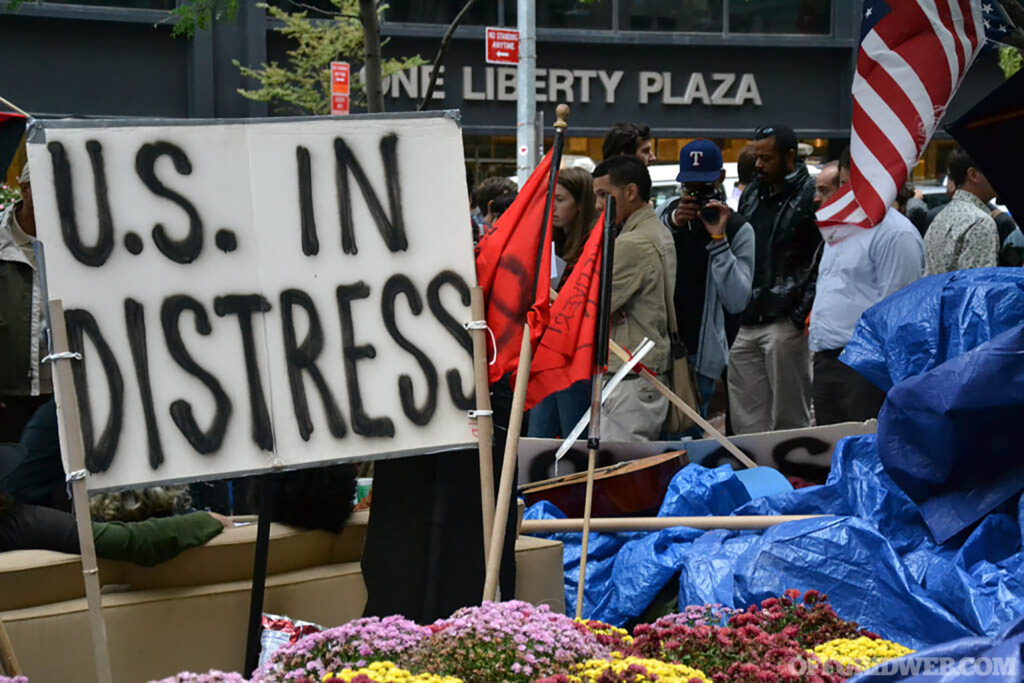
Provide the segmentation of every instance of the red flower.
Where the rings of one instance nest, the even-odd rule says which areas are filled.
[[[798,600],[800,597],[800,591],[797,589],[791,589],[784,590],[784,595],[792,600]]]

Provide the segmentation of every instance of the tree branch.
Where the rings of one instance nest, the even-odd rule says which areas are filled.
[[[330,17],[360,20],[360,16],[331,11],[322,9],[297,0],[288,0],[292,6],[308,11],[316,12]]]
[[[433,63],[429,81],[422,100],[417,107],[417,111],[422,111],[426,108],[432,97],[438,76],[440,67],[446,54],[455,30],[476,2],[476,0],[468,0],[449,26],[444,35],[439,46],[438,52]]]

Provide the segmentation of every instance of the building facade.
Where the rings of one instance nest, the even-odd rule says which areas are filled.
[[[616,121],[646,122],[653,128],[659,161],[676,161],[679,149],[692,137],[714,138],[732,161],[757,126],[787,122],[821,159],[838,157],[849,135],[851,83],[859,39],[861,0],[596,0],[585,4],[574,0],[537,1],[537,103],[548,130],[558,101],[571,104],[568,152],[599,159],[602,134]],[[236,90],[249,86],[233,63],[285,62],[288,45],[254,1],[242,0],[237,18],[196,34],[195,39],[171,38],[168,14],[176,0],[28,0],[17,12],[0,13],[0,48],[8,67],[0,82],[0,95],[38,116],[197,117],[235,118],[270,115],[266,104],[243,99]],[[476,176],[513,172],[515,161],[516,69],[484,63],[484,26],[516,26],[516,0],[480,0],[453,36],[430,107],[462,110],[467,158]],[[448,22],[459,12],[464,0],[392,0],[382,26],[385,56],[434,58]],[[947,120],[959,115],[1003,80],[993,51],[978,59],[951,105]],[[386,108],[391,111],[413,110],[423,96],[431,69],[428,64],[385,80]],[[940,131],[914,175],[931,178],[942,174],[942,159],[953,143]],[[301,4],[330,8],[330,0],[313,0]],[[297,9],[292,0],[274,0],[280,7]]]

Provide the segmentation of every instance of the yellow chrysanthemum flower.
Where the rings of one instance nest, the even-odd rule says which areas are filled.
[[[367,675],[371,680],[386,683],[462,683],[461,679],[453,677],[444,677],[434,674],[414,674],[388,661],[370,663],[367,667],[356,669],[345,669],[336,673],[329,673],[322,679],[323,681],[348,682],[360,675]]]
[[[574,672],[568,677],[572,683],[589,683],[596,680],[605,672],[610,670],[620,674],[633,665],[640,665],[650,674],[657,676],[657,680],[662,683],[685,683],[694,678],[709,683],[709,679],[699,670],[680,664],[674,664],[657,660],[634,657],[613,656],[613,660],[593,659],[576,666]],[[641,682],[653,680],[641,675],[636,681]]]
[[[881,663],[915,652],[895,642],[879,639],[873,639],[862,636],[854,639],[836,639],[815,647],[812,652],[819,657],[822,661],[833,660],[845,666],[854,666],[862,670],[867,670]]]
[[[621,639],[623,643],[630,644],[633,642],[633,638],[626,629],[620,628],[607,623],[594,620],[577,619],[574,621],[581,623],[596,635],[617,636]]]

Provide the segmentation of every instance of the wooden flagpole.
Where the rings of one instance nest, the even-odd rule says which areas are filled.
[[[483,600],[492,600],[496,599],[501,558],[504,547],[505,533],[517,459],[519,436],[521,430],[526,398],[526,392],[532,355],[532,347],[530,337],[530,327],[527,323],[523,329],[523,336],[520,351],[518,368],[504,453],[499,490],[496,505],[487,562]]]
[[[471,329],[473,348],[479,458],[482,516],[484,566],[487,566],[492,530],[494,524],[495,502],[493,464],[493,423],[488,374],[487,343],[487,331],[485,327],[474,326]],[[483,289],[478,286],[471,288],[471,313],[474,324],[486,320]]]
[[[3,621],[4,620],[0,619],[0,673],[4,673],[6,676],[13,677],[19,676],[23,673],[18,662]]]
[[[65,455],[68,471],[67,477],[72,489],[74,509],[78,531],[82,564],[89,615],[97,680],[101,683],[112,683],[112,673],[107,642],[107,635],[102,610],[100,587],[86,481],[85,452],[71,362],[84,362],[80,355],[73,355],[69,349],[64,313],[61,301],[55,300],[49,303],[51,338],[51,359],[53,363],[53,378],[61,451]]]
[[[690,417],[699,426],[749,469],[759,466],[701,416],[699,412],[687,404],[659,380],[649,370],[641,369],[639,373],[651,386]],[[613,340],[609,340],[609,349],[622,360],[627,362],[630,358],[630,354],[626,351]]]
[[[597,453],[600,448],[601,382],[607,363],[607,356],[610,339],[610,307],[616,219],[617,212],[615,198],[610,196],[606,199],[605,218],[603,227],[602,250],[597,318],[595,330],[594,363],[592,373],[592,383],[590,425],[588,440],[588,460],[580,563],[575,618],[582,619],[582,613],[591,520],[594,474]]]
[[[637,517],[585,519],[561,519],[523,520],[521,533],[549,534],[554,533],[580,532],[588,522],[591,530],[604,532],[651,531],[677,527],[712,530],[717,529],[748,530],[764,529],[774,525],[787,522],[828,517],[833,515],[767,515],[763,516],[700,516],[678,517]]]
[[[497,593],[499,568],[502,553],[517,460],[518,445],[526,399],[526,394],[532,358],[532,348],[530,336],[530,327],[527,322],[524,327],[505,448],[500,482],[488,552],[483,600],[495,600]],[[559,104],[556,108],[555,137],[553,146],[547,194],[537,255],[537,269],[530,302],[535,301],[540,277],[540,271],[545,249],[550,249],[547,228],[552,212],[557,175],[561,162],[565,131],[570,108],[565,104]]]

